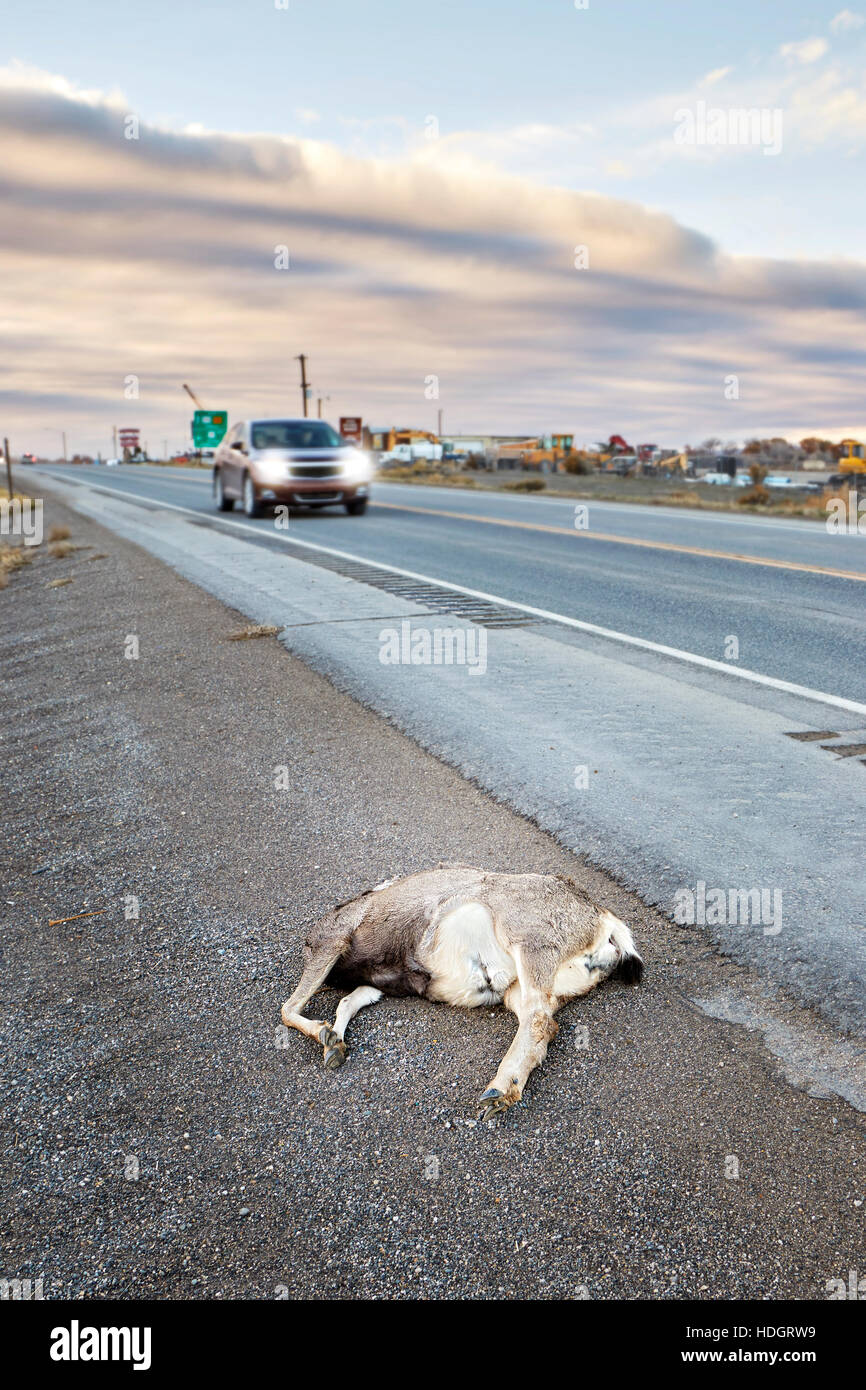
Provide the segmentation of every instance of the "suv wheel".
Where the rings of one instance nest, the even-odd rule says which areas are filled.
[[[234,510],[234,501],[226,496],[224,489],[222,476],[221,472],[217,470],[214,474],[213,483],[213,494],[217,509],[224,512]]]
[[[363,515],[366,511],[368,503],[368,499],[365,497],[354,499],[345,503],[345,509],[349,515]]]
[[[250,474],[246,473],[244,476],[243,487],[243,510],[247,517],[254,518],[258,517],[262,515],[262,507],[260,502],[256,495],[254,484]]]

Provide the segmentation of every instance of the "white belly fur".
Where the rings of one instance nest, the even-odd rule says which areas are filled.
[[[514,960],[502,947],[496,937],[491,913],[483,903],[474,902],[464,904],[445,914],[436,926],[429,944],[423,952],[421,962],[431,975],[428,997],[457,1006],[471,1007],[499,1003],[508,987],[518,977]]]

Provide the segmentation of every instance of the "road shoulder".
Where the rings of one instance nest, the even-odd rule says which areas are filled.
[[[305,666],[272,639],[227,641],[247,620],[97,524],[49,501],[46,522],[65,522],[78,549],[57,560],[42,552],[0,595],[10,832],[4,844],[6,1121],[14,1137],[3,1158],[3,1184],[17,1195],[6,1239],[7,1274],[45,1278],[53,1296],[223,1297],[414,1298],[824,1298],[826,1282],[857,1266],[862,1224],[862,1123],[839,1096],[817,1098],[789,1084],[757,1031],[703,1013],[693,1001],[754,987],[744,971],[714,954],[698,934],[671,924]],[[611,985],[563,1011],[561,1033],[523,1103],[502,1124],[475,1126],[472,1106],[512,1037],[513,1020],[501,1010],[466,1013],[417,1002],[387,1001],[354,1021],[350,1061],[336,1076],[322,1072],[319,1049],[278,1029],[278,1007],[296,977],[305,928],[334,902],[378,880],[454,857],[499,868],[566,871],[631,923],[649,963],[641,989]]]

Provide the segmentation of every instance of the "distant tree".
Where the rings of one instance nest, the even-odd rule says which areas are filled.
[[[800,446],[791,443],[782,437],[776,436],[768,439],[753,439],[748,441],[743,450],[744,455],[764,460],[775,467],[796,467],[801,461],[803,456]]]
[[[834,461],[838,458],[841,452],[841,447],[826,439],[810,436],[800,441],[800,447],[806,457],[817,457],[827,462]]]

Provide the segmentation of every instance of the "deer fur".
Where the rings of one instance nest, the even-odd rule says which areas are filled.
[[[305,944],[302,980],[281,1010],[282,1021],[322,1044],[326,1069],[338,1068],[346,1058],[346,1025],[358,1010],[388,995],[415,995],[461,1007],[504,1004],[518,1017],[518,1033],[478,1105],[478,1117],[486,1120],[520,1101],[529,1074],[541,1063],[559,1028],[554,1016],[561,1006],[614,974],[637,984],[644,968],[627,924],[597,904],[565,875],[498,873],[455,863],[383,883],[334,908],[314,928]],[[334,1024],[305,1017],[301,1010],[324,985],[350,988],[338,1007]]]

